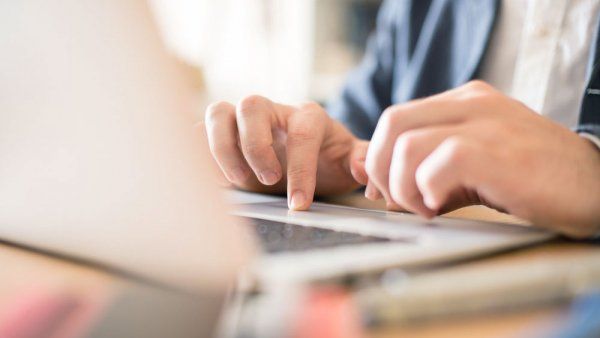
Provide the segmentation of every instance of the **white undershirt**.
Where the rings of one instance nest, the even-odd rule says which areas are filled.
[[[501,4],[498,20],[482,65],[481,78],[506,94],[524,103],[534,111],[572,129],[577,126],[583,95],[591,67],[592,46],[595,39],[600,11],[600,0],[503,0]],[[592,135],[581,134],[596,144],[600,149],[600,140]]]

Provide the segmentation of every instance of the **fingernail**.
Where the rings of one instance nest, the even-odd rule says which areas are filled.
[[[386,209],[390,211],[404,211],[404,209],[398,205],[392,202],[386,202]]]
[[[271,170],[266,170],[260,173],[260,179],[263,184],[268,185],[272,185],[276,183],[279,179],[279,175],[275,172]]]
[[[425,216],[427,217],[425,218],[432,219],[439,215],[439,210],[431,210],[431,212]]]
[[[371,200],[374,200],[375,198],[375,192],[372,186],[371,185],[367,185],[365,192],[365,197]]]
[[[303,207],[306,202],[306,196],[303,192],[299,191],[297,191],[292,194],[291,203],[290,207],[294,210],[297,210]]]
[[[423,200],[424,204],[430,209],[432,210],[436,210],[440,207],[437,204],[436,200],[431,196],[430,195],[426,195]]]
[[[231,181],[240,182],[241,182],[245,180],[246,178],[246,173],[242,168],[238,167],[231,169],[229,180]]]

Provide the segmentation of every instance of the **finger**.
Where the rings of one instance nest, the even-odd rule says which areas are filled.
[[[365,197],[370,200],[375,201],[381,199],[383,196],[381,194],[373,184],[368,183],[365,190]]]
[[[423,196],[424,203],[432,210],[439,210],[449,203],[449,198],[453,193],[462,189],[471,189],[475,190],[485,183],[486,176],[493,171],[485,167],[485,163],[489,162],[486,158],[486,152],[476,143],[471,141],[464,137],[459,137],[455,136],[447,139],[426,158],[417,169],[416,176],[417,185]]]
[[[417,168],[426,157],[432,152],[446,139],[451,136],[459,133],[461,128],[456,126],[444,127],[432,127],[407,131],[399,136],[396,142],[394,149],[389,172],[389,184],[390,194],[394,202],[410,211],[429,218],[437,215],[437,210],[433,210],[427,207],[424,202],[416,182],[415,176]]]
[[[386,209],[389,211],[404,212],[408,211],[407,210],[392,201],[393,202],[387,202],[386,205]]]
[[[294,210],[304,210],[308,208],[313,201],[316,183],[317,165],[319,155],[325,132],[326,126],[330,121],[323,109],[316,104],[307,104],[301,107],[299,111],[289,115],[287,122],[288,123],[287,136],[287,163],[288,199],[290,208]]]
[[[480,81],[472,81],[466,85],[425,99],[413,101],[406,104],[394,106],[387,109],[380,119],[370,144],[366,162],[366,169],[369,177],[384,196],[389,196],[389,171],[394,144],[397,137],[405,131],[426,127],[457,124],[475,118],[483,118],[486,99],[495,93],[495,89]]]
[[[237,125],[239,132],[240,144],[243,155],[259,180],[266,185],[274,185],[282,178],[282,170],[273,147],[273,138],[272,131],[276,118],[276,112],[274,104],[268,99],[258,96],[250,96],[239,103],[236,110],[236,115]]]
[[[374,196],[376,201],[382,198],[386,201],[386,209],[390,211],[402,211],[402,212],[406,211],[406,210],[395,202],[393,200],[390,195],[388,191],[384,192],[380,191],[369,179],[369,184],[371,185],[373,190],[377,192]]]
[[[350,169],[352,176],[359,184],[363,185],[367,185],[368,181],[368,177],[365,168],[365,161],[369,143],[366,141],[357,141],[350,155]]]
[[[220,102],[210,105],[207,109],[205,116],[205,126],[210,150],[218,165],[223,173],[230,182],[240,184],[248,178],[250,171],[245,159],[237,144],[237,131],[235,111],[235,106],[225,102]]]
[[[226,177],[222,169],[218,165],[216,160],[208,164],[211,168],[216,178],[216,181],[219,186],[225,188],[230,188],[233,186],[231,181]],[[202,140],[208,140],[206,123],[204,121],[200,121],[194,125],[194,131],[198,133],[202,136]],[[206,145],[208,146],[208,141],[207,141]],[[205,116],[206,118],[206,113]]]
[[[407,211],[404,208],[396,203],[391,196],[388,189],[384,191],[380,190],[379,189],[370,179],[369,182],[373,187],[373,189],[377,191],[382,197],[378,199],[383,198],[386,202],[386,209],[390,211]]]
[[[440,125],[454,124],[483,118],[491,111],[485,106],[487,101],[494,99],[498,92],[491,86],[481,81],[476,80],[454,89],[422,99],[412,101],[408,103],[394,106],[384,112],[384,113],[390,121],[389,125],[393,125],[396,132],[400,133],[409,130]]]

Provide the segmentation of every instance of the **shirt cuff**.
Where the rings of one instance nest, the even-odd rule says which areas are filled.
[[[582,132],[578,135],[588,140],[594,144],[600,152],[600,138],[592,134],[584,132]]]
[[[583,132],[578,133],[581,137],[586,139],[593,143],[597,148],[600,152],[600,138],[592,134]],[[597,233],[590,238],[594,240],[600,239],[600,232]]]

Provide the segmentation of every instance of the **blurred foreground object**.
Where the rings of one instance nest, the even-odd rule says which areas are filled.
[[[99,264],[195,294],[224,294],[242,265],[248,261],[252,251],[247,237],[240,235],[236,220],[229,216],[213,178],[214,171],[202,136],[195,130],[190,105],[193,101],[171,56],[165,52],[146,2],[139,0],[97,2],[72,0],[52,1],[33,0],[0,3],[0,174],[0,239]]]

